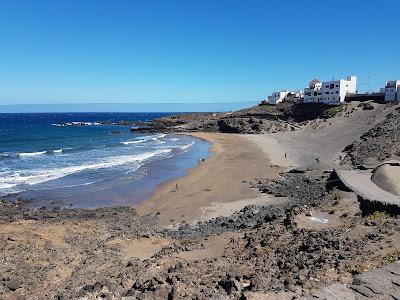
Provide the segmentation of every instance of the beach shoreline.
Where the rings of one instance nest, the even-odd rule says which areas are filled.
[[[276,178],[280,172],[287,167],[272,164],[267,155],[258,144],[250,141],[243,136],[219,133],[184,133],[197,138],[213,143],[210,148],[211,157],[203,161],[199,160],[199,165],[189,170],[186,175],[168,181],[157,188],[151,196],[137,207],[138,214],[159,213],[159,227],[172,228],[182,223],[195,223],[231,213],[251,204],[265,204],[271,200],[268,195],[261,195],[258,190],[251,188],[251,182],[256,178]]]

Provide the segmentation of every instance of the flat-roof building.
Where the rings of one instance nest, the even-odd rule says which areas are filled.
[[[321,88],[322,84],[318,79],[314,79],[310,81],[308,87],[304,89],[304,103],[307,103],[320,102],[321,98]]]
[[[345,79],[335,80],[323,82],[321,83],[319,80],[315,79],[309,82],[309,87],[304,90],[304,103],[311,103],[338,104],[343,103],[347,94],[355,94],[357,91],[357,76],[349,76]]]
[[[396,80],[394,81],[388,81],[385,86],[385,102],[387,102],[400,101],[400,80]]]
[[[274,105],[283,102],[284,100],[287,96],[289,92],[288,90],[284,90],[284,91],[275,92],[270,96],[268,96],[267,100],[269,104],[273,104]]]

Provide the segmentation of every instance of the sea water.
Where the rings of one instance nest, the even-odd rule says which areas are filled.
[[[187,170],[197,164],[200,158],[207,157],[209,143],[189,136],[162,133],[154,134],[132,133],[129,126],[114,125],[110,124],[121,120],[130,121],[147,121],[166,115],[162,113],[64,113],[27,114],[0,114],[0,196],[12,196],[16,198],[33,198],[32,206],[50,205],[62,207],[84,207],[118,205],[135,205],[150,195],[158,185],[168,180],[184,175]],[[80,122],[86,125],[62,126],[74,122]],[[107,120],[109,125],[100,125]]]

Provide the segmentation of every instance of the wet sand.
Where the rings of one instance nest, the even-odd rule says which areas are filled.
[[[199,220],[208,219],[207,215],[217,216],[231,210],[230,206],[236,210],[250,204],[260,204],[269,201],[269,196],[261,195],[257,190],[250,188],[250,182],[256,178],[275,178],[284,168],[272,166],[270,160],[258,145],[238,135],[215,133],[194,133],[190,135],[212,142],[213,144],[211,148],[212,156],[204,162],[199,162],[198,166],[190,170],[187,175],[170,181],[158,188],[150,198],[138,207],[138,212],[142,214],[159,212],[159,227],[171,227],[184,221],[189,223]],[[175,188],[178,183],[179,189]]]

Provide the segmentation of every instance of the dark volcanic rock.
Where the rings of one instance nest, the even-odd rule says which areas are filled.
[[[396,110],[388,116],[383,122],[378,124],[373,128],[361,136],[359,140],[348,146],[343,150],[348,153],[341,163],[350,163],[356,166],[364,164],[373,163],[380,161],[392,159],[400,159],[400,110]]]
[[[326,119],[334,116],[342,111],[343,107],[334,107],[327,105],[315,103],[308,104],[285,102],[274,106],[270,105],[256,106],[230,113],[197,113],[183,114],[155,119],[152,122],[138,123],[139,128],[132,128],[132,131],[147,132],[191,132],[195,131],[210,132],[235,133],[255,134],[262,133],[270,133],[282,131],[290,131],[298,129],[302,122],[319,118]]]

